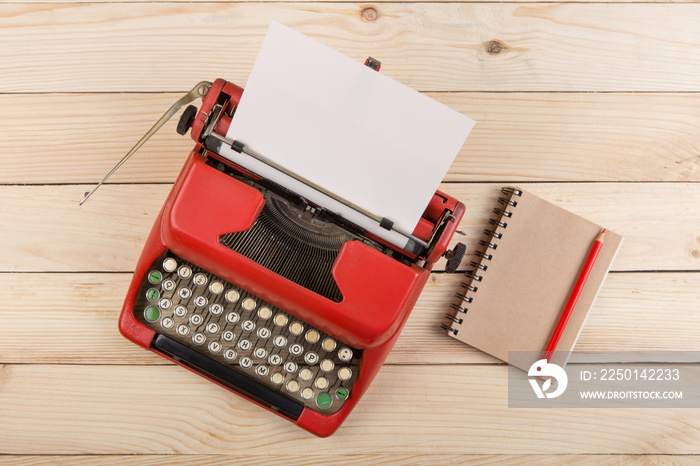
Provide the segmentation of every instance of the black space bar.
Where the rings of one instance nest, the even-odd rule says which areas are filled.
[[[304,406],[220,363],[205,356],[162,334],[158,334],[153,342],[152,346],[177,361],[204,374],[222,384],[296,421],[303,410]]]

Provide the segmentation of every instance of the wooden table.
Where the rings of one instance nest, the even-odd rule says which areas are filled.
[[[468,210],[461,227],[472,253],[501,184],[516,184],[625,236],[625,241],[576,347],[580,350],[700,350],[700,4],[689,2],[449,2],[356,4],[347,2],[81,2],[0,1],[0,287],[6,295],[0,304],[0,455],[0,462],[12,464],[135,464],[139,462],[193,464],[445,464],[478,463],[651,462],[696,463],[700,454],[700,412],[696,409],[579,409],[539,411],[506,407],[507,369],[496,360],[447,337],[439,328],[462,274],[434,273],[394,351],[362,402],[335,436],[321,440],[126,341],[117,331],[117,316],[143,241],[192,143],[176,135],[172,121],[82,207],[77,202],[179,96],[199,81],[223,77],[244,85],[269,22],[276,19],[360,61],[371,55],[383,61],[382,72],[472,117],[478,123],[440,188],[464,201]]]

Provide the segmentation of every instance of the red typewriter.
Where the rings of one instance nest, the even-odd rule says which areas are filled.
[[[465,210],[462,203],[439,191],[435,193],[416,227],[402,247],[390,243],[296,194],[285,186],[264,179],[221,156],[223,149],[249,154],[244,146],[225,137],[244,89],[221,79],[212,83],[202,82],[175,104],[118,165],[115,169],[180,108],[198,98],[203,98],[200,108],[190,105],[183,113],[177,128],[182,135],[189,131],[195,144],[153,226],[135,271],[119,320],[119,329],[126,338],[196,373],[319,436],[331,436],[358,403],[386,359],[423,288],[436,261],[445,254],[449,267],[456,268],[463,253],[462,246],[445,251]],[[384,229],[392,226],[382,219],[377,219]]]

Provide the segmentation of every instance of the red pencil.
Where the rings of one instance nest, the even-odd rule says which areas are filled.
[[[604,236],[606,229],[603,229],[592,245],[584,264],[580,272],[570,295],[562,311],[554,331],[544,352],[544,358],[549,362],[551,355],[555,350],[575,306],[577,302],[596,259],[603,244]]]

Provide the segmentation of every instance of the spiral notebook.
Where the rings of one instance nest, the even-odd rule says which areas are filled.
[[[485,230],[486,239],[482,240],[463,282],[464,292],[458,295],[463,301],[452,306],[457,310],[446,327],[450,336],[525,370],[538,359],[539,352],[544,351],[594,240],[601,231],[602,227],[525,191],[512,188],[502,188],[504,196],[499,198],[500,207],[493,210],[497,216],[489,221],[491,227]],[[550,362],[564,365],[577,339],[622,241],[622,237],[608,230],[602,247]],[[529,355],[519,354],[509,362],[509,352],[529,351]]]

